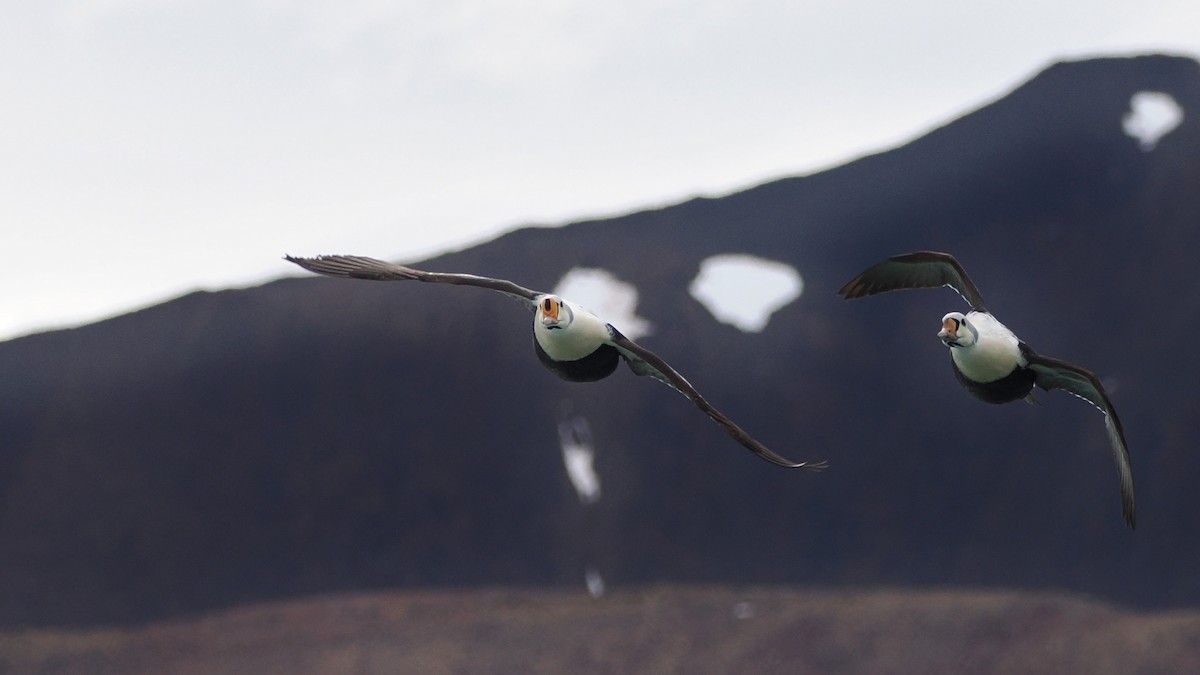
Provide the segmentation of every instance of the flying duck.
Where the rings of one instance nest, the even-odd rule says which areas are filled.
[[[949,253],[920,251],[892,257],[867,269],[842,287],[838,293],[848,300],[870,296],[890,291],[948,286],[957,292],[972,307],[968,313],[950,312],[944,316],[938,336],[949,349],[955,377],[970,393],[986,402],[1000,404],[1022,399],[1033,402],[1032,392],[1034,385],[1046,391],[1062,389],[1089,402],[1102,412],[1119,474],[1123,516],[1130,529],[1135,526],[1134,484],[1128,451],[1121,423],[1107,393],[1096,375],[1083,367],[1037,353],[987,311],[981,294],[958,261]]]
[[[650,377],[666,384],[684,395],[739,443],[766,461],[786,468],[824,469],[825,462],[792,462],[769,450],[709,403],[688,381],[656,354],[638,344],[587,310],[554,294],[534,291],[509,281],[467,274],[427,272],[366,257],[329,255],[309,259],[289,256],[285,259],[315,273],[336,277],[385,281],[409,280],[481,287],[502,293],[517,300],[534,312],[533,330],[535,354],[545,367],[563,379],[574,382],[590,382],[600,380],[613,373],[622,359],[636,375]]]

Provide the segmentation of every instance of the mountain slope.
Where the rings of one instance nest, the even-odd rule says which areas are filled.
[[[1193,446],[1197,355],[1176,345],[1200,328],[1200,302],[1193,276],[1200,213],[1200,63],[1184,58],[1143,57],[1056,64],[1007,96],[902,147],[811,176],[782,179],[731,195],[553,229],[527,228],[419,266],[503,277],[546,290],[575,267],[599,267],[639,289],[638,313],[654,325],[643,343],[663,355],[719,407],[776,451],[798,459],[828,459],[831,468],[820,476],[774,468],[735,445],[676,392],[625,370],[592,386],[563,383],[535,363],[526,312],[482,289],[288,278],[256,289],[194,294],[107,322],[0,343],[0,598],[0,622],[11,625],[133,621],[304,593],[385,587],[577,583],[589,565],[611,582],[688,581],[979,585],[1071,589],[1148,607],[1200,602],[1197,499],[1187,482],[1200,468]],[[1106,380],[1127,430],[1138,490],[1139,530],[1129,533],[1121,523],[1116,480],[1099,414],[1070,396],[1044,394],[1041,406],[986,406],[959,389],[935,332],[942,313],[962,306],[950,291],[896,294],[845,304],[834,293],[848,278],[887,255],[923,248],[952,250],[967,267],[999,317],[1039,351],[1091,367]],[[731,251],[792,264],[804,278],[805,292],[755,335],[719,323],[687,293],[701,260]],[[581,416],[591,429],[604,496],[594,506],[580,504],[563,471],[557,423]],[[1184,109],[1183,122],[1147,153],[1121,129],[1133,95],[1145,90],[1166,92]]]

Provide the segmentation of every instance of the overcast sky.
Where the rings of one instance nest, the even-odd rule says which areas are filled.
[[[158,302],[197,288],[243,287],[297,271],[279,258],[283,254],[354,253],[412,261],[528,224],[554,224],[674,202],[698,194],[721,194],[784,175],[811,173],[899,143],[1002,95],[1051,62],[1066,58],[1159,51],[1200,56],[1200,3],[1190,0],[969,3],[935,0],[896,2],[760,0],[504,1],[48,0],[6,4],[0,29],[0,238],[6,263],[0,269],[0,338],[93,320]]]

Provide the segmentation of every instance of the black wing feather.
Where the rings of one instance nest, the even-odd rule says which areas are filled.
[[[793,462],[775,453],[756,440],[708,402],[691,384],[660,357],[621,334],[615,327],[609,325],[612,343],[621,353],[630,367],[636,374],[650,377],[664,383],[683,394],[710,418],[721,426],[731,437],[763,459],[779,466],[790,468],[804,468],[815,471],[826,468],[826,462]]]
[[[314,258],[301,258],[288,255],[285,259],[310,271],[327,276],[383,281],[406,280],[482,287],[503,293],[522,301],[532,309],[535,305],[537,296],[545,295],[506,280],[463,274],[428,272],[397,264],[361,256],[325,255]]]
[[[985,311],[982,295],[959,263],[951,254],[931,251],[920,251],[892,257],[867,269],[842,287],[838,292],[846,299],[855,299],[895,290],[931,288],[947,286],[953,289],[977,311]]]
[[[1099,379],[1093,372],[1073,364],[1025,350],[1025,356],[1029,366],[1036,374],[1035,383],[1044,390],[1062,389],[1089,402],[1105,415],[1105,425],[1109,436],[1113,456],[1120,477],[1123,516],[1130,528],[1134,528],[1136,523],[1135,513],[1134,484],[1129,454],[1121,422],[1110,400]]]

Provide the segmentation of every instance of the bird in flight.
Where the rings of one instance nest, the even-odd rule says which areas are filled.
[[[284,258],[307,270],[327,276],[384,281],[417,281],[481,287],[502,293],[519,301],[534,312],[533,331],[535,354],[545,367],[563,379],[574,382],[590,382],[602,379],[613,373],[622,359],[636,375],[650,377],[666,384],[685,396],[743,446],[765,460],[782,467],[818,470],[825,468],[825,462],[793,462],[775,453],[751,436],[707,401],[690,383],[658,355],[628,338],[615,328],[580,306],[551,293],[533,291],[510,281],[467,274],[428,272],[367,257],[332,255],[305,258],[289,256]]]
[[[994,317],[985,307],[983,297],[962,266],[952,255],[942,252],[920,251],[892,257],[869,268],[844,285],[838,293],[847,300],[865,297],[896,290],[951,287],[971,306],[967,313],[951,312],[944,316],[938,336],[949,349],[955,377],[969,392],[984,401],[997,404],[1023,399],[1033,402],[1032,391],[1035,385],[1045,391],[1061,389],[1089,402],[1103,413],[1113,455],[1119,474],[1123,517],[1130,529],[1135,527],[1134,485],[1129,455],[1122,426],[1113,404],[1097,376],[1085,368],[1037,353]]]

